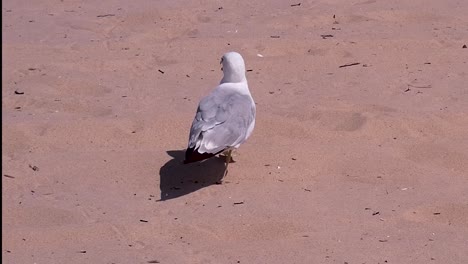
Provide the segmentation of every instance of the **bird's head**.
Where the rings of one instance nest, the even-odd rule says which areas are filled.
[[[239,53],[235,52],[229,52],[225,53],[221,59],[220,64],[222,64],[222,69],[224,76],[221,83],[225,83],[229,82],[233,83],[244,82],[246,81],[245,71],[245,65],[244,61],[242,57]]]

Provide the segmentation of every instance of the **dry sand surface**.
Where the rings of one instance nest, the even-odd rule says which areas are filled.
[[[7,263],[366,263],[468,263],[468,48],[468,1],[404,0],[230,1],[50,1],[4,0],[2,10],[2,77],[2,230],[2,259]],[[223,161],[218,157],[201,164],[181,165],[191,123],[200,98],[209,92],[221,79],[220,55],[232,50],[242,53],[246,62],[250,89],[257,104],[257,123],[252,137],[239,149],[222,184],[216,184],[223,172]]]

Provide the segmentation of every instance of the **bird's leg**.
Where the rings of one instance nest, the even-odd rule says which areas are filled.
[[[235,152],[234,151],[232,148],[231,150],[227,150],[222,153],[222,155],[220,155],[220,157],[223,156],[227,162],[228,160],[228,155],[230,156],[229,163],[235,163],[236,161],[234,159],[234,153],[233,153],[230,152]],[[230,154],[228,153],[232,153],[231,154]]]
[[[227,175],[228,171],[228,166],[231,161],[231,156],[232,150],[228,150],[227,152],[226,159],[226,164],[224,178]]]
[[[233,152],[232,155],[230,151],[230,156],[229,163],[235,163],[236,161],[234,159],[234,153],[235,155],[234,150],[235,149],[231,150]]]
[[[226,161],[226,163],[231,163],[232,161],[232,150],[229,150],[227,154]]]

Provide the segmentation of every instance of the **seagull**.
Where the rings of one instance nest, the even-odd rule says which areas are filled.
[[[222,65],[223,77],[219,85],[209,94],[200,101],[190,131],[188,146],[185,155],[184,164],[201,161],[205,160],[221,153],[226,154],[226,159],[225,176],[227,172],[228,163],[232,162],[231,153],[247,140],[252,133],[255,125],[256,107],[248,87],[244,60],[240,54],[236,52],[228,52],[223,55],[220,62]]]

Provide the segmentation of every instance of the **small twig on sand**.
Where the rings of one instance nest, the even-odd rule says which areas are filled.
[[[115,16],[115,14],[102,14],[104,15],[99,15],[96,17],[101,18],[106,17]]]
[[[361,63],[356,63],[358,62],[355,63],[345,64],[338,67],[341,68],[352,66],[358,65]]]
[[[329,34],[322,34],[324,35],[319,35],[324,39],[335,37],[333,35]]]
[[[430,85],[419,86],[408,84],[408,86],[416,88],[432,88],[432,86]]]

